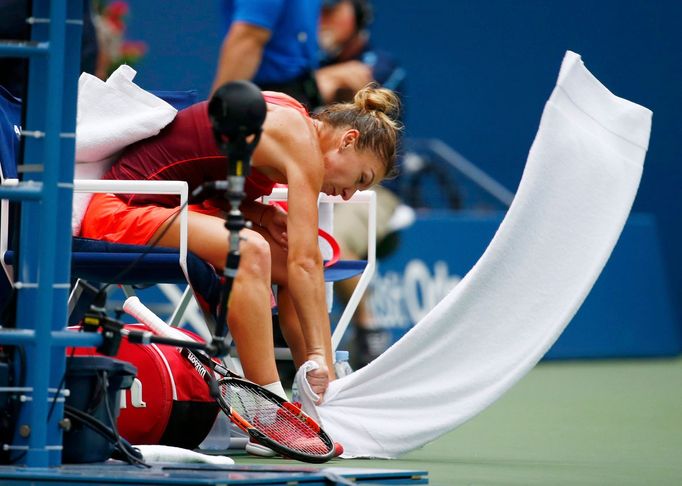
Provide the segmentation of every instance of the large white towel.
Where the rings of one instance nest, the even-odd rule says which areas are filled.
[[[173,107],[161,99],[137,86],[133,81],[136,71],[129,66],[121,65],[105,82],[87,73],[82,73],[79,79],[77,110],[75,179],[100,179],[109,168],[112,162],[122,149],[131,144],[159,133],[161,129],[173,120],[177,112]],[[79,233],[82,219],[91,198],[90,194],[76,193],[73,200],[72,231],[75,236]]]
[[[566,53],[557,84],[545,108],[516,197],[498,231],[480,260],[457,286],[404,337],[370,365],[330,385],[323,404],[317,410],[325,429],[345,447],[346,456],[394,457],[420,447],[465,422],[494,402],[536,364],[558,337],[586,297],[605,264],[623,228],[639,184],[651,126],[651,111],[612,94],[586,69],[577,53]]]

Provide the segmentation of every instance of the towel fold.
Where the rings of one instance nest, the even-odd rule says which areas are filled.
[[[569,51],[564,58],[557,85],[547,103],[516,195],[508,213],[483,256],[459,284],[407,334],[371,364],[342,379],[332,382],[317,412],[326,431],[346,448],[344,457],[361,456],[391,458],[420,447],[450,431],[485,409],[517,382],[540,360],[575,314],[601,272],[623,228],[639,185],[651,127],[651,111],[612,94],[586,69],[579,55]]]
[[[177,110],[161,99],[137,86],[133,81],[136,71],[129,66],[121,65],[105,82],[87,73],[82,73],[79,79],[77,114],[76,151],[76,162],[80,164],[98,162],[109,158],[136,141],[155,135],[175,117]]]
[[[307,380],[306,375],[308,372],[319,368],[319,364],[311,360],[309,360],[299,367],[295,375],[294,379],[299,391],[299,397],[301,404],[301,409],[318,423],[320,422],[320,418],[315,404],[319,401],[319,396],[315,393]]]
[[[173,107],[161,99],[137,86],[133,81],[136,71],[129,66],[121,65],[105,82],[87,73],[82,73],[79,79],[77,110],[75,179],[100,179],[121,151],[130,144],[157,134],[164,127],[173,120],[177,112]],[[91,198],[90,194],[76,193],[73,200],[72,231],[74,235],[79,235],[81,222]]]

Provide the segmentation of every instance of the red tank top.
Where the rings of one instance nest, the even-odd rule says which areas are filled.
[[[121,180],[182,180],[187,181],[190,193],[203,183],[225,179],[228,171],[228,161],[220,152],[215,141],[207,109],[207,102],[203,101],[180,111],[174,120],[157,135],[128,146],[103,178]],[[257,169],[253,167],[245,183],[245,191],[248,199],[254,199],[271,193],[274,183]],[[118,195],[126,203],[134,205],[146,205],[151,204],[175,208],[179,203],[179,197],[170,195],[129,195]],[[307,117],[309,116],[303,105],[287,95],[274,92],[263,92],[264,97],[267,103],[294,108]]]

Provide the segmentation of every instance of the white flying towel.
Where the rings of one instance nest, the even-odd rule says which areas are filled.
[[[191,450],[177,447],[158,445],[134,445],[141,453],[145,462],[150,463],[203,463],[215,465],[234,465],[234,460],[226,456],[202,454]]]
[[[623,228],[638,187],[649,140],[652,113],[647,109],[612,94],[585,68],[579,55],[569,51],[564,58],[557,84],[545,108],[517,194],[505,218],[483,256],[460,283],[406,335],[370,365],[330,384],[323,404],[316,409],[324,428],[345,447],[345,457],[359,456],[391,458],[423,446],[481,412],[523,377],[551,347],[582,303],[603,268]],[[306,390],[299,374],[299,390]]]
[[[75,179],[100,179],[109,168],[112,162],[122,149],[133,143],[157,134],[175,118],[177,110],[161,99],[137,86],[133,81],[136,71],[129,66],[121,65],[105,82],[87,73],[82,73],[79,79],[77,110]],[[72,229],[73,234],[78,236],[82,219],[91,198],[90,194],[76,193],[73,200]]]

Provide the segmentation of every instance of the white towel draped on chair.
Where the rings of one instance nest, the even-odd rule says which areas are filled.
[[[121,65],[105,82],[87,73],[82,73],[79,80],[77,112],[76,147],[76,159],[74,179],[100,179],[109,168],[112,162],[122,149],[133,143],[157,134],[175,118],[177,110],[161,99],[137,86],[133,81],[136,71],[129,66]],[[78,235],[82,219],[92,196],[87,193],[78,193],[73,196],[72,231],[74,235]]]
[[[612,94],[586,69],[577,53],[566,53],[557,84],[545,108],[516,197],[498,231],[480,260],[457,286],[404,337],[370,365],[331,384],[323,403],[316,411],[329,435],[344,445],[347,456],[395,457],[424,445],[480,413],[525,375],[551,347],[578,309],[603,268],[623,228],[639,184],[651,126],[651,111]]]

